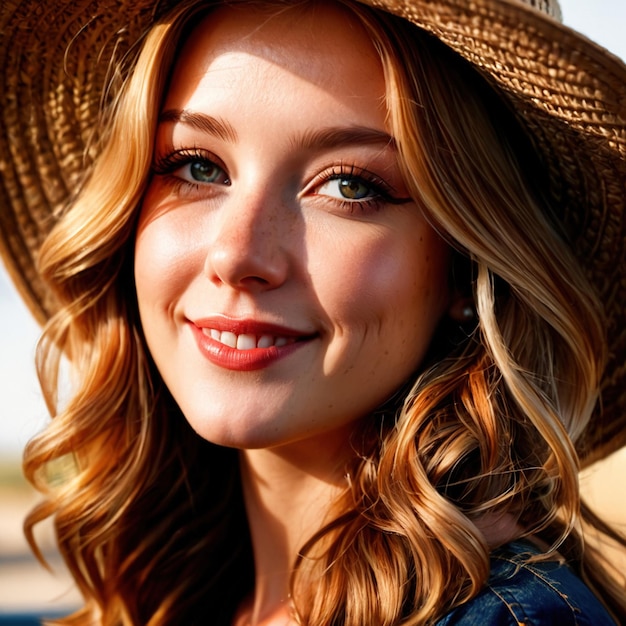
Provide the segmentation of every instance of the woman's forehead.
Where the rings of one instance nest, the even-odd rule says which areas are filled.
[[[260,102],[272,98],[282,90],[282,98],[293,97],[293,89],[312,92],[323,91],[334,96],[356,110],[362,109],[371,98],[383,99],[385,88],[381,61],[368,35],[356,16],[335,3],[316,3],[313,10],[297,6],[288,10],[268,12],[267,7],[249,7],[245,12],[239,7],[222,7],[204,18],[186,41],[175,63],[165,108],[186,108],[192,100],[201,102],[208,94],[214,102],[223,91],[225,98],[232,98],[233,89],[241,93],[255,91]]]
[[[323,81],[327,74],[336,72],[338,66],[349,71],[351,64],[357,70],[362,68],[365,61],[380,66],[380,61],[373,44],[357,16],[339,3],[331,2],[315,3],[311,5],[297,3],[287,9],[280,10],[271,3],[267,7],[264,3],[247,6],[222,6],[209,14],[196,26],[182,48],[178,58],[179,62],[191,61],[196,71],[201,71],[218,56],[237,53],[252,55],[296,73],[313,82]]]

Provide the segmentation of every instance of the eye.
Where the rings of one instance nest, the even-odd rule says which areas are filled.
[[[375,173],[366,169],[353,164],[342,163],[320,173],[311,185],[311,190],[314,195],[320,198],[324,198],[338,207],[351,213],[357,210],[365,212],[372,210],[378,210],[387,204],[394,205],[400,205],[411,201],[410,197],[398,196],[394,188],[385,180]]]
[[[171,150],[154,162],[153,170],[155,174],[190,184],[225,185],[230,185],[230,180],[227,173],[223,167],[219,165],[210,153],[195,148],[191,149]]]
[[[411,201],[410,197],[399,196],[395,188],[377,174],[357,165],[348,163],[341,163],[324,170],[314,178],[309,188],[309,193],[320,201],[325,202],[324,206],[331,211],[337,210],[343,214],[347,213],[352,214],[356,212],[367,214],[381,209],[387,205],[400,205]]]
[[[191,161],[174,173],[187,180],[190,178],[194,181],[199,183],[224,184],[228,182],[227,176],[223,169],[216,164],[203,158],[202,160]]]
[[[344,175],[345,176],[334,176],[318,188],[317,193],[323,195],[343,200],[359,201],[369,199],[381,195],[372,185],[357,177]]]

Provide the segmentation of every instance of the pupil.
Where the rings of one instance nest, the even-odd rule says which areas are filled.
[[[368,194],[369,188],[360,181],[352,179],[342,179],[340,182],[340,187],[342,195],[347,198],[355,200],[365,198]]]
[[[193,162],[190,166],[191,175],[196,180],[203,182],[213,182],[217,177],[218,173],[218,169],[214,164],[199,162]]]

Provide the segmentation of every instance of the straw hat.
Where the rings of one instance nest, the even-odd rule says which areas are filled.
[[[610,361],[602,398],[603,410],[598,412],[580,449],[586,464],[626,444],[626,226],[624,214],[626,199],[626,67],[620,60],[560,23],[560,10],[554,0],[365,0],[369,4],[393,12],[428,30],[476,66],[508,98],[550,166],[555,192],[568,208],[563,220],[575,235],[574,247],[607,309]],[[145,30],[176,0],[22,0],[2,0],[0,11],[0,252],[14,281],[35,317],[44,323],[53,309],[36,269],[37,250],[94,157],[92,141],[112,64],[128,60]]]

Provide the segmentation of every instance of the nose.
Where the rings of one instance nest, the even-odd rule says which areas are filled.
[[[211,240],[205,263],[205,274],[216,284],[221,284],[248,291],[263,291],[277,288],[287,280],[289,269],[289,238],[286,211],[279,200],[262,193],[242,195],[238,197],[234,194],[219,207],[216,219],[216,227],[211,234]]]

